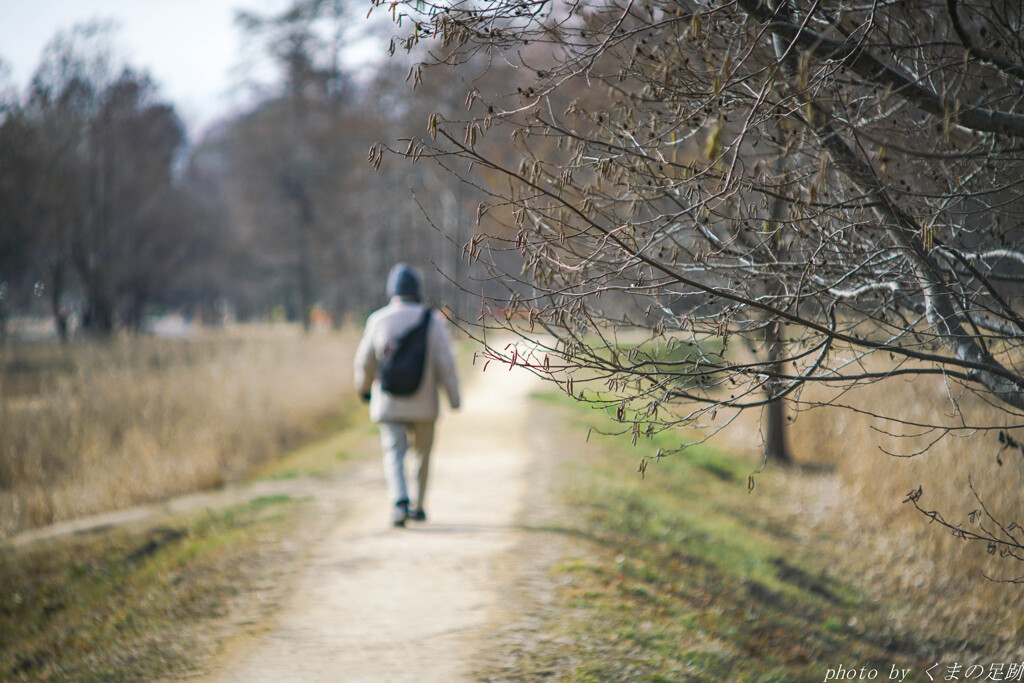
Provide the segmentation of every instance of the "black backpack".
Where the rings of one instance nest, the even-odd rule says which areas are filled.
[[[397,396],[407,396],[416,392],[420,385],[424,374],[429,324],[432,313],[431,308],[426,308],[420,321],[401,337],[387,345],[379,366],[380,387],[384,392]]]

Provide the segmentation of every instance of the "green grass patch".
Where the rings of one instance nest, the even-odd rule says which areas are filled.
[[[620,344],[617,348],[618,353],[628,355],[633,360],[672,365],[693,364],[696,360],[705,359],[716,362],[722,360],[723,345],[719,337],[703,339],[699,342],[668,337],[651,340],[647,340],[638,344]]]
[[[620,345],[614,353],[626,356],[631,364],[636,365],[654,381],[661,381],[673,377],[680,387],[714,383],[716,376],[714,368],[724,363],[723,353],[724,348],[720,338],[711,338],[695,341],[667,337],[632,345]]]
[[[101,531],[40,543],[26,549],[4,548],[0,554],[0,659],[0,679],[7,681],[143,681],[179,673],[207,647],[190,626],[225,614],[237,592],[260,577],[266,551],[260,541],[285,535],[296,521],[302,500],[277,494],[145,529],[120,529]]]
[[[507,679],[528,681],[540,677],[569,681],[822,681],[828,667],[851,663],[888,672],[893,664],[922,671],[918,645],[895,637],[880,605],[872,605],[859,588],[839,578],[829,565],[834,559],[771,524],[773,503],[770,490],[747,492],[747,479],[757,465],[710,448],[696,447],[649,462],[643,477],[636,469],[641,457],[629,438],[591,437],[589,444],[567,460],[563,467],[565,509],[572,512],[562,531],[573,545],[573,554],[551,568],[552,579],[560,588],[545,627],[549,645],[524,654]],[[582,409],[556,392],[538,396],[550,421],[574,432],[608,430],[602,412]],[[644,443],[644,452],[673,449],[670,432]]]

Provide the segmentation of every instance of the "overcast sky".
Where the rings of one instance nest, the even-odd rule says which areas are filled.
[[[131,65],[146,70],[159,86],[162,96],[173,103],[190,130],[195,132],[242,100],[242,94],[231,89],[238,79],[231,71],[242,62],[240,33],[233,23],[236,9],[242,8],[262,13],[270,13],[287,6],[288,0],[0,0],[0,58],[11,67],[14,84],[20,90],[24,89],[39,62],[43,48],[56,32],[93,19],[113,19],[118,23],[117,44]]]

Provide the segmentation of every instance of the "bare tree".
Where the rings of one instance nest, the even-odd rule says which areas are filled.
[[[248,194],[252,209],[250,221],[260,226],[275,247],[264,254],[283,260],[287,305],[309,330],[312,308],[323,299],[325,272],[330,268],[323,257],[325,245],[330,244],[337,215],[332,212],[336,186],[346,174],[336,149],[344,146],[345,135],[339,128],[344,122],[351,99],[350,74],[342,68],[340,54],[346,43],[347,3],[337,0],[295,0],[279,14],[264,16],[249,12],[240,12],[237,21],[247,37],[258,42],[262,52],[271,57],[281,73],[280,89],[234,127],[234,156],[240,163],[241,190]]]
[[[0,128],[0,155],[3,159],[0,204],[4,218],[2,231],[21,258],[8,264],[13,280],[44,283],[43,288],[49,299],[59,339],[67,339],[67,308],[65,299],[71,283],[71,246],[73,235],[87,212],[87,195],[84,182],[84,165],[79,153],[84,126],[78,107],[87,90],[78,80],[68,83],[59,95],[50,98],[37,89],[27,103],[13,102]]]
[[[452,264],[453,244],[465,241],[460,235],[471,224],[476,202],[458,180],[432,165],[366,164],[367,152],[377,140],[395,141],[396,133],[414,122],[421,126],[432,110],[458,111],[466,94],[447,79],[428,79],[411,98],[403,82],[410,71],[410,60],[398,58],[367,68],[360,79],[340,66],[338,52],[347,39],[344,30],[348,3],[298,0],[280,13],[268,16],[245,13],[239,18],[242,29],[278,67],[279,77],[271,94],[246,114],[228,122],[202,146],[210,152],[218,143],[225,162],[223,195],[230,215],[227,222],[240,251],[248,254],[247,298],[259,290],[295,318],[307,321],[313,305],[323,306],[341,320],[348,315],[363,315],[382,304],[385,275],[395,262],[405,260],[422,266],[435,305],[456,307],[464,298],[430,266]],[[465,272],[454,266],[456,281],[465,282]]]
[[[110,332],[118,315],[129,328],[139,329],[144,305],[149,301],[158,285],[178,263],[174,246],[186,242],[176,223],[172,170],[176,155],[184,142],[184,130],[172,107],[152,100],[152,87],[147,78],[125,71],[116,81],[102,91],[95,116],[90,120],[86,138],[87,180],[91,203],[83,228],[76,233],[72,249],[72,260],[85,287],[88,305],[86,322],[99,332]]]
[[[472,161],[474,182],[482,170],[500,175],[479,215],[511,215],[512,236],[491,239],[491,253],[470,247],[474,259],[505,250],[519,252],[523,275],[498,268],[513,285],[499,307],[522,314],[527,325],[504,325],[535,340],[542,351],[524,362],[557,380],[574,396],[609,406],[636,437],[669,427],[700,424],[721,409],[759,410],[779,400],[800,409],[804,387],[817,382],[841,388],[924,375],[942,375],[954,406],[962,392],[973,392],[1005,411],[1005,428],[1020,428],[1024,410],[1024,359],[1021,355],[1024,191],[1024,30],[1021,4],[1013,0],[918,0],[908,3],[859,3],[848,0],[611,0],[599,3],[504,0],[488,3],[378,2],[397,17],[408,45],[430,40],[435,63],[456,63],[481,54],[517,69],[508,91],[472,92],[467,116],[430,118],[430,135],[412,142],[410,156]],[[958,413],[918,427],[942,434],[983,430]],[[507,163],[482,142],[500,133],[519,147],[520,163]],[[756,346],[752,357],[733,353],[730,340],[739,335]],[[877,406],[877,415],[900,422],[899,406]]]

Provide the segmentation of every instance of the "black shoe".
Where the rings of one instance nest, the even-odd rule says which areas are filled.
[[[423,509],[418,508],[412,508],[409,514],[409,519],[413,521],[420,522],[424,522],[428,519]]]
[[[408,501],[399,501],[395,506],[395,508],[392,519],[392,526],[397,528],[400,527],[404,527],[406,522],[410,517],[408,505]]]

